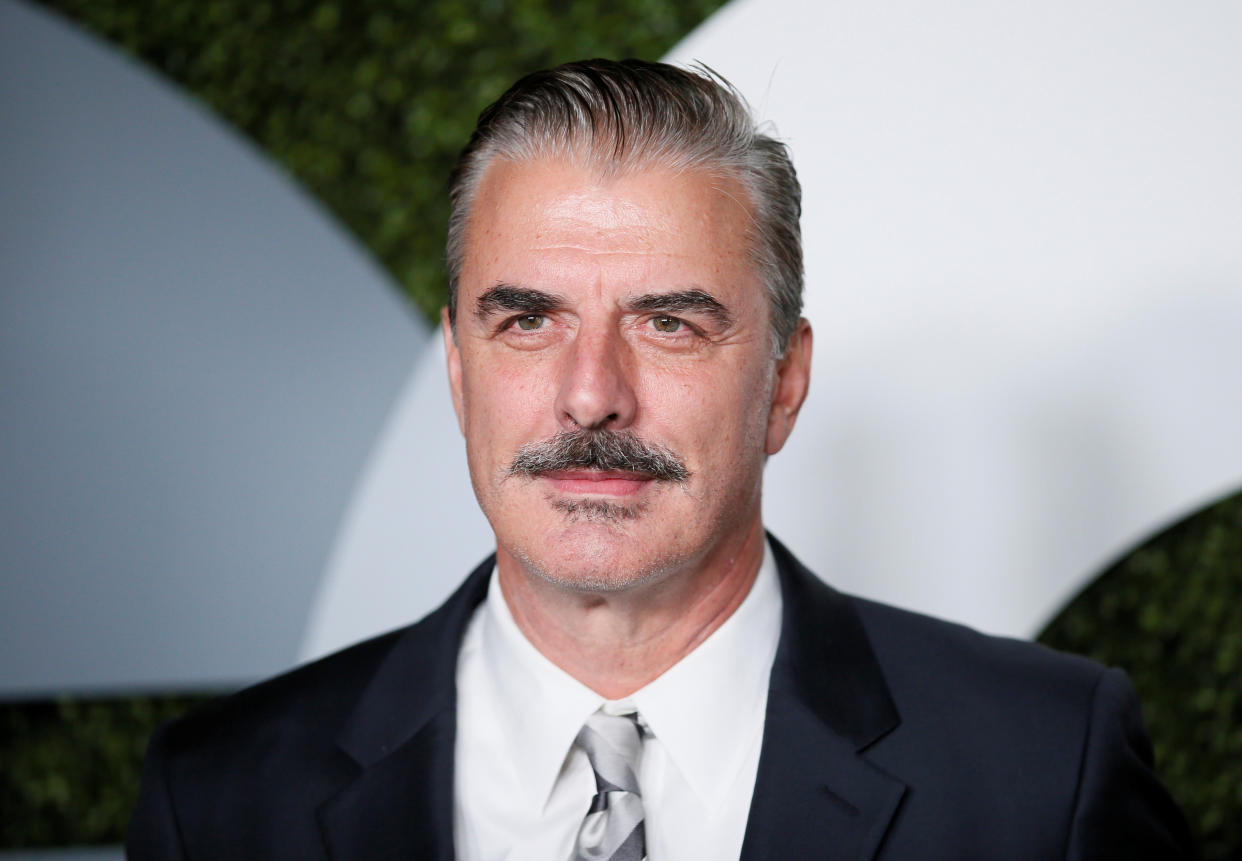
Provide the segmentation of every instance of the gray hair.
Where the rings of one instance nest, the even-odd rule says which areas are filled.
[[[613,61],[596,59],[571,63],[525,76],[481,113],[471,139],[459,157],[450,179],[451,210],[446,249],[449,286],[449,318],[455,326],[457,296],[469,212],[483,174],[495,158],[522,162],[552,156],[582,159],[605,178],[656,165],[677,171],[700,170],[737,179],[750,199],[752,261],[769,294],[774,352],[783,355],[796,328],[802,309],[803,272],[800,225],[801,189],[785,144],[759,131],[743,97],[730,83],[705,66],[689,69],[636,60]]]

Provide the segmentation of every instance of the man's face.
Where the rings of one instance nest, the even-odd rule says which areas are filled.
[[[487,169],[472,207],[458,292],[455,337],[445,328],[452,390],[476,495],[496,535],[499,565],[517,565],[547,581],[578,590],[615,590],[673,573],[727,562],[759,527],[763,458],[783,445],[805,390],[809,333],[799,330],[797,360],[772,360],[769,303],[748,256],[746,197],[738,183],[693,172],[644,171],[607,181],[563,160],[519,163],[498,161]]]

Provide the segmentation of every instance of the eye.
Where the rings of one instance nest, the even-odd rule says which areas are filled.
[[[683,321],[675,317],[667,316],[658,316],[651,319],[652,326],[658,331],[666,333],[674,333],[680,330],[683,325]]]
[[[538,329],[542,327],[546,319],[542,314],[528,314],[515,319],[517,327],[523,330],[529,331]]]

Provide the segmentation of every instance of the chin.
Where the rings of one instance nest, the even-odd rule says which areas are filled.
[[[600,523],[588,519],[571,525],[556,543],[566,550],[564,554],[547,552],[529,553],[518,547],[512,553],[526,571],[558,589],[581,593],[614,594],[661,580],[677,567],[677,559],[635,558],[633,553],[635,538],[613,530],[606,524],[607,535],[600,534]]]

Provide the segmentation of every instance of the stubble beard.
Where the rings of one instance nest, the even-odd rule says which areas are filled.
[[[614,549],[618,543],[638,547],[640,539],[630,534],[629,529],[649,514],[647,502],[627,504],[599,498],[566,498],[550,493],[546,495],[547,504],[562,515],[569,534],[555,539],[574,549],[572,564],[549,565],[546,555],[530,553],[531,547],[512,547],[511,551],[527,571],[560,590],[584,594],[615,594],[660,580],[676,566],[676,561],[665,558],[639,567],[618,564]]]
[[[585,522],[605,524],[615,524],[638,519],[647,509],[645,502],[628,505],[598,499],[566,499],[549,494],[547,498],[551,507],[562,512],[569,523]]]
[[[511,552],[526,571],[560,591],[584,594],[610,595],[645,586],[660,581],[679,567],[680,559],[661,558],[658,563],[644,566],[638,570],[631,569],[623,571],[615,563],[610,554],[587,554],[573,569],[572,573],[550,568],[521,548],[512,548]]]

